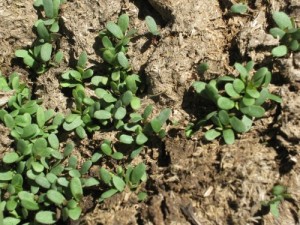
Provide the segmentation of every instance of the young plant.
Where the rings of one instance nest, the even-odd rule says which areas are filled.
[[[272,215],[276,218],[279,218],[280,214],[278,209],[281,202],[287,199],[291,199],[291,195],[287,192],[287,187],[281,185],[277,185],[272,188],[272,195],[274,196],[271,200],[262,202],[261,204],[270,208],[270,211]]]
[[[187,136],[191,136],[195,129],[204,125],[210,121],[213,125],[205,134],[205,138],[210,141],[211,141],[220,136],[224,139],[225,143],[230,144],[234,143],[235,139],[235,133],[243,133],[248,131],[251,127],[254,119],[263,117],[265,113],[265,109],[261,106],[269,99],[281,103],[281,98],[268,92],[268,86],[271,80],[271,72],[265,67],[258,69],[253,75],[251,72],[255,64],[251,61],[245,66],[239,63],[235,63],[235,68],[239,73],[239,77],[225,76],[212,80],[208,83],[197,81],[192,84],[197,94],[211,102],[215,105],[215,109],[198,122],[193,126],[189,126],[186,130]]]
[[[23,59],[24,64],[31,69],[33,69],[37,74],[41,74],[47,71],[50,66],[56,66],[62,61],[63,57],[63,53],[60,51],[54,54],[55,47],[55,43],[58,39],[59,35],[59,13],[60,5],[62,4],[61,0],[36,0],[33,5],[38,8],[43,8],[44,14],[45,17],[35,22],[34,28],[37,34],[37,39],[33,43],[32,47],[28,50],[22,49],[16,51],[15,56]]]
[[[237,3],[237,4],[232,5],[230,9],[231,12],[237,14],[245,14],[248,10],[248,6],[245,4],[241,3]]]
[[[86,69],[87,59],[87,55],[85,51],[83,51],[80,55],[78,61],[77,60],[76,70],[69,70],[62,74],[62,77],[63,81],[61,82],[61,86],[63,87],[67,87],[71,88],[75,87],[80,84],[80,85],[84,85],[84,80],[85,80],[92,77],[93,75],[93,70],[91,69]]]
[[[148,28],[148,29],[152,35],[156,36],[160,36],[160,31],[159,33],[157,25],[154,19],[150,16],[146,16],[145,19],[146,24]]]
[[[295,52],[300,50],[300,28],[297,28],[295,23],[293,19],[291,19],[288,15],[283,12],[274,12],[272,16],[277,26],[277,27],[272,28],[270,29],[270,33],[274,38],[278,38],[280,41],[280,45],[272,49],[272,55],[275,57],[282,57],[288,54],[289,50]]]
[[[101,202],[119,192],[122,192],[126,187],[127,186],[131,189],[137,189],[139,186],[141,182],[146,182],[147,178],[146,169],[146,165],[143,163],[141,163],[134,167],[130,166],[127,167],[125,171],[122,167],[118,167],[117,172],[117,174],[115,174],[102,167],[99,171],[99,176],[102,182],[106,185],[110,187],[110,189],[102,193],[102,194],[99,200]]]

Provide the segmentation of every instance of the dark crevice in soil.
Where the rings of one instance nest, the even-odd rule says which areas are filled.
[[[166,27],[167,23],[167,22],[163,20],[162,16],[157,12],[155,8],[153,8],[151,4],[147,1],[143,0],[132,0],[132,1],[139,10],[138,17],[139,19],[144,20],[146,16],[150,16],[153,17],[157,24],[162,28]]]
[[[166,150],[166,147],[164,143],[161,148],[159,150],[158,165],[160,167],[165,167],[169,166],[171,162],[171,158],[169,154]]]

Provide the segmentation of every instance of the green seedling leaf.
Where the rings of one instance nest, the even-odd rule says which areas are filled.
[[[292,51],[296,51],[300,48],[298,47],[300,46],[298,41],[296,40],[292,40],[289,47]]]
[[[73,177],[70,182],[70,189],[73,197],[78,201],[80,201],[83,196],[83,192],[82,185],[80,180],[81,179],[77,177]]]
[[[46,177],[51,184],[55,183],[56,182],[58,178],[55,174],[51,173],[48,173],[46,176]]]
[[[116,37],[116,38],[121,39],[125,36],[124,35],[120,27],[113,22],[108,22],[106,25],[107,30]]]
[[[55,190],[48,190],[46,196],[47,194],[47,198],[52,202],[57,205],[62,205],[66,200],[64,196],[59,192]]]
[[[267,68],[265,67],[260,68],[257,72],[256,72],[252,78],[252,83],[254,86],[255,87],[260,87],[262,84],[264,80],[266,73],[269,72]]]
[[[249,106],[254,104],[255,103],[255,99],[253,98],[247,94],[245,94],[242,100],[242,102],[245,106]]]
[[[53,17],[56,18],[57,17],[59,12],[59,9],[60,5],[64,2],[61,0],[53,0]]]
[[[42,45],[40,55],[41,55],[41,59],[45,62],[49,61],[51,59],[52,49],[52,45],[50,43],[46,43]]]
[[[202,94],[202,93],[205,89],[206,84],[205,82],[197,81],[192,84],[194,85],[192,85],[196,92],[196,93],[201,94]]]
[[[285,194],[287,192],[287,188],[285,186],[281,185],[275,185],[272,189],[272,194],[275,196],[279,196]]]
[[[143,149],[143,147],[139,147],[138,149],[132,151],[130,155],[130,158],[133,159],[138,156]]]
[[[123,159],[124,155],[120,152],[115,152],[110,156],[114,159],[119,160]]]
[[[270,93],[268,93],[268,97],[269,99],[274,101],[278,103],[282,103],[282,99],[278,96]]]
[[[84,183],[84,187],[90,187],[99,185],[100,183],[98,180],[92,177],[91,177],[87,179],[86,179]]]
[[[1,221],[1,216],[0,218],[0,222],[4,222],[3,223],[3,225],[16,225],[20,223],[21,221],[20,219],[12,217],[7,217],[5,218]]]
[[[272,49],[272,55],[275,57],[280,57],[285,56],[288,52],[288,50],[286,46],[285,45],[281,45]]]
[[[114,186],[118,191],[122,192],[124,189],[126,185],[123,179],[117,176],[113,176],[112,181]]]
[[[132,144],[134,141],[133,137],[128,135],[122,134],[119,139],[121,143],[128,144]]]
[[[246,88],[246,93],[251,97],[257,99],[255,98],[259,98],[259,94],[260,94],[256,88],[252,86],[248,85]]]
[[[19,157],[19,155],[15,152],[8,152],[10,153],[6,153],[3,158],[3,162],[6,164],[11,164],[17,161],[18,161]]]
[[[127,112],[125,108],[123,107],[121,107],[117,109],[114,115],[114,118],[118,120],[122,120],[126,115],[126,111]]]
[[[226,144],[233,144],[235,140],[235,136],[233,130],[231,129],[226,129],[222,131],[222,135]]]
[[[81,120],[80,116],[78,116],[76,115],[75,119],[70,123],[67,122],[67,121],[63,123],[63,126],[64,130],[69,131],[73,130],[79,126],[82,125],[83,121]]]
[[[116,55],[116,54],[115,50],[111,49],[108,49],[104,51],[103,54],[103,59],[107,62],[112,64],[114,62]]]
[[[246,65],[245,67],[248,72],[249,72],[253,69],[255,64],[254,65],[254,61],[249,61]]]
[[[243,14],[247,12],[248,8],[248,6],[244,4],[240,3],[232,5],[232,8],[231,6],[230,10],[232,13]]]
[[[43,128],[45,124],[46,120],[45,116],[45,112],[43,108],[42,107],[38,107],[37,109],[36,120],[37,118],[37,123],[40,128]]]
[[[48,41],[50,39],[50,35],[47,29],[44,24],[45,23],[40,22],[42,23],[38,23],[37,28],[38,35],[40,38],[46,40],[44,41]]]
[[[81,174],[85,174],[89,172],[89,168],[90,169],[92,165],[92,161],[88,160],[89,161],[86,161],[83,163],[81,168],[80,171]]]
[[[40,175],[35,178],[35,182],[40,186],[46,189],[49,189],[51,185],[51,184],[47,179],[45,176],[41,175]]]
[[[50,30],[50,32],[55,33],[57,33],[59,30],[59,26],[58,21],[56,21],[51,25]]]
[[[48,211],[41,211],[37,213],[35,217],[35,221],[41,224],[52,224],[56,223],[56,217],[54,212]]]
[[[211,141],[220,136],[222,134],[214,129],[211,129],[209,130],[206,132],[205,131],[205,136],[206,140]]]
[[[143,133],[139,133],[136,138],[136,144],[141,145],[145,144],[148,140],[147,135],[146,137]]]
[[[58,51],[55,55],[54,57],[54,61],[58,64],[60,64],[62,62],[63,58],[63,52],[62,51]]]
[[[145,18],[146,24],[150,32],[154,35],[160,35],[159,31],[158,30],[157,25],[154,19],[150,16],[146,16]]]
[[[75,221],[79,219],[82,211],[83,210],[79,207],[75,207],[77,208],[69,209],[68,211],[68,215],[71,219]]]
[[[134,110],[138,110],[141,106],[141,99],[137,97],[133,97],[130,103],[132,109]]]
[[[25,139],[29,139],[35,136],[39,133],[40,129],[39,131],[38,125],[34,124],[31,124],[29,125],[25,127],[24,127],[22,135],[21,133],[21,138]]]
[[[197,71],[200,75],[205,73],[209,68],[209,65],[206,63],[202,63],[197,66]]]
[[[244,115],[242,119],[242,121],[246,128],[245,132],[249,131],[251,129],[253,121],[249,117]]]
[[[233,129],[237,132],[242,133],[246,131],[247,129],[245,125],[241,120],[234,116],[230,118],[230,123]]]
[[[102,45],[106,48],[113,48],[113,45],[109,38],[106,36],[105,35],[102,39]]]
[[[102,156],[103,155],[97,152],[93,154],[91,160],[93,163],[96,163]]]
[[[82,76],[82,79],[87,79],[93,76],[94,73],[92,69],[89,69],[85,70]]]
[[[76,169],[72,169],[69,171],[69,175],[72,177],[80,178],[81,176],[80,172]]]
[[[233,98],[238,98],[240,97],[239,93],[236,92],[233,86],[233,84],[229,83],[228,82],[225,86],[225,90],[228,95]]]
[[[23,207],[28,210],[33,211],[39,210],[39,206],[37,202],[32,199],[23,199],[22,201],[21,199],[21,203],[22,207]]]
[[[221,97],[217,100],[217,104],[220,109],[229,110],[233,108],[234,108],[235,104],[234,101],[233,101],[230,99],[226,97]]]
[[[227,111],[223,110],[220,110],[218,113],[218,117],[221,123],[225,126],[227,126],[230,122],[229,120],[230,118]]]
[[[260,107],[262,106],[254,105],[249,105],[251,106],[244,107],[240,109],[242,113],[251,117],[259,118],[264,116],[265,112],[264,108]]]
[[[269,93],[268,89],[267,88],[263,88],[260,93],[259,99],[258,97],[255,101],[255,105],[261,105],[268,99]]]
[[[234,65],[235,69],[239,72],[242,80],[243,81],[245,82],[247,79],[248,75],[248,71],[243,65],[239,63],[235,63]]]
[[[111,174],[106,169],[102,167],[99,172],[100,173],[100,177],[105,184],[109,184],[112,178]]]
[[[50,145],[53,149],[58,149],[59,147],[59,141],[57,136],[55,136],[57,135],[53,133],[48,136],[48,141]]]
[[[132,74],[134,75],[130,75],[126,77],[125,81],[127,89],[131,91],[131,92],[135,94],[136,93],[138,89],[137,82],[139,82],[140,81],[138,75]]]
[[[270,204],[270,211],[275,218],[279,218],[280,214],[279,213],[279,207],[280,201],[275,201],[274,203]]]
[[[43,0],[43,5],[45,13],[48,18],[52,18],[54,17],[53,12],[54,11],[53,8],[53,0]]]
[[[87,134],[85,130],[82,126],[78,126],[75,130],[75,132],[78,136],[79,138],[83,139],[87,137]]]
[[[124,34],[127,30],[129,25],[129,16],[127,14],[123,14],[119,17],[118,21],[118,25],[121,29]]]
[[[9,114],[8,113],[4,115],[4,120],[5,126],[11,129],[13,129],[15,126],[15,121],[13,117]]]
[[[102,194],[100,198],[101,199],[103,200],[111,197],[119,191],[116,189],[111,189],[103,193]]]
[[[132,171],[130,180],[131,182],[131,183],[135,184],[139,183],[142,178],[146,172],[146,167],[144,163],[142,163],[138,164]]]
[[[101,120],[106,120],[111,118],[112,116],[113,115],[109,112],[105,110],[99,110],[95,112],[94,115],[95,118]]]
[[[12,179],[14,175],[15,174],[11,171],[6,171],[8,172],[0,172],[0,181],[7,181],[12,180]]]
[[[129,105],[133,97],[133,95],[131,91],[126,91],[121,97],[122,102],[124,106],[125,106]]]
[[[43,172],[44,168],[44,167],[41,163],[37,162],[32,162],[31,167],[32,165],[33,170],[38,173],[39,173]]]
[[[104,154],[110,156],[112,154],[112,150],[109,144],[105,143],[104,142],[101,146],[101,149]]]
[[[219,97],[217,85],[217,80],[212,80],[206,85],[205,89],[205,93],[209,98],[210,99],[215,102],[218,98]]]
[[[117,55],[117,58],[120,65],[125,69],[127,69],[129,67],[129,63],[127,58],[123,52],[119,52]]]
[[[143,119],[146,120],[151,114],[153,110],[153,105],[148,105],[145,109],[142,115]]]
[[[286,33],[285,31],[277,27],[273,28],[270,29],[270,34],[275,38],[277,38],[282,39]]]
[[[155,133],[157,133],[161,130],[162,126],[163,125],[159,119],[155,118],[152,120],[151,119],[150,125],[151,123],[151,127]]]
[[[61,174],[64,170],[64,166],[62,165],[58,165],[54,167],[53,167],[50,172],[57,176],[61,175]]]
[[[86,67],[87,59],[87,55],[86,51],[83,51],[80,55],[78,60],[77,63],[77,67],[82,68],[80,69],[84,69]]]
[[[138,201],[145,201],[148,197],[147,193],[145,192],[139,192],[137,198],[138,196]]]
[[[282,12],[274,12],[272,16],[273,18],[273,19],[279,28],[283,30],[288,29],[292,29],[294,27],[292,22],[288,15],[286,13]]]

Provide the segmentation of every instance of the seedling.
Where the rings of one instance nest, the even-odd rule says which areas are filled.
[[[87,59],[87,55],[85,51],[81,53],[77,62],[76,69],[77,70],[69,70],[65,72],[62,76],[63,81],[61,82],[61,86],[64,87],[68,87],[72,88],[75,87],[80,84],[80,85],[84,85],[84,80],[91,78],[93,75],[93,70],[91,69],[86,69]]]
[[[222,136],[226,144],[232,144],[235,140],[235,133],[243,133],[249,131],[252,125],[254,119],[263,117],[265,113],[265,109],[261,106],[268,100],[272,100],[281,104],[281,98],[268,92],[268,86],[271,80],[271,72],[265,67],[258,69],[252,76],[251,71],[255,64],[251,61],[245,66],[239,63],[235,63],[235,68],[239,73],[239,77],[225,76],[212,80],[208,83],[197,81],[192,84],[197,94],[215,104],[216,110],[209,113],[195,125],[189,126],[186,130],[186,135],[191,136],[195,129],[207,124],[207,122],[211,121],[213,125],[205,134],[205,138],[210,141]]]
[[[277,26],[271,29],[270,28],[270,33],[274,38],[278,38],[280,41],[280,45],[272,49],[272,55],[276,57],[282,57],[288,54],[289,50],[293,51],[295,52],[300,50],[300,43],[299,45],[300,37],[300,29],[296,27],[296,25],[293,19],[291,19],[288,15],[283,12],[274,12],[272,16]]]
[[[34,2],[34,6],[39,8],[43,8],[45,18],[39,19],[35,24],[34,28],[37,34],[37,39],[33,43],[32,47],[28,50],[22,49],[16,51],[15,56],[23,59],[24,64],[31,69],[33,69],[37,74],[41,74],[47,71],[50,66],[56,66],[62,61],[63,57],[63,53],[60,51],[54,54],[55,47],[55,43],[59,36],[58,31],[59,33],[59,9],[61,4],[62,4],[60,0],[37,0]]]
[[[110,197],[119,192],[121,192],[125,189],[126,185],[131,189],[135,189],[139,186],[141,182],[145,182],[147,180],[146,167],[144,163],[141,163],[134,167],[129,166],[125,172],[120,166],[118,169],[117,174],[112,173],[105,169],[106,168],[101,168],[99,171],[99,177],[100,177],[102,182],[103,182],[111,188],[103,193],[102,194],[99,200],[100,202]],[[146,196],[141,196],[144,197]]]
[[[159,36],[160,34],[158,30],[157,25],[154,19],[150,16],[146,16],[145,19],[147,26],[151,34],[155,36]]]
[[[291,195],[287,192],[287,187],[281,185],[277,185],[272,188],[272,195],[274,196],[271,200],[262,202],[261,204],[264,206],[268,206],[270,209],[271,214],[276,218],[279,218],[280,215],[279,210],[279,206],[281,202],[287,199],[291,199]]]
[[[248,7],[247,5],[242,3],[237,3],[239,4],[235,4],[231,6],[230,10],[232,13],[239,14],[244,14],[248,11]]]

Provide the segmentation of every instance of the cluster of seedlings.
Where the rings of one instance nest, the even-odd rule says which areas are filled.
[[[53,224],[59,221],[78,220],[82,212],[82,203],[85,191],[90,188],[99,192],[99,202],[127,188],[134,191],[138,189],[137,195],[139,200],[147,199],[147,194],[141,190],[140,183],[147,181],[146,166],[143,162],[132,166],[130,162],[143,150],[148,140],[153,136],[164,137],[166,132],[163,128],[171,113],[171,109],[164,109],[156,116],[152,115],[153,105],[141,108],[141,99],[138,95],[141,82],[139,75],[133,73],[126,54],[130,40],[135,36],[137,30],[129,29],[129,17],[125,14],[120,16],[117,23],[107,22],[105,30],[101,31],[99,35],[102,41],[101,56],[106,63],[106,74],[102,76],[94,75],[92,68],[86,68],[88,59],[86,52],[82,52],[78,59],[76,67],[65,72],[61,75],[61,87],[71,89],[74,106],[68,116],[56,112],[52,109],[46,109],[41,106],[42,101],[33,97],[30,89],[20,79],[19,74],[15,73],[7,77],[0,75],[0,90],[11,95],[7,100],[5,109],[0,110],[0,118],[6,127],[10,129],[10,135],[14,139],[13,150],[4,154],[0,176],[1,199],[0,206],[0,220],[4,225],[27,224]],[[64,2],[59,0],[36,0],[34,5],[43,17],[35,23],[37,38],[30,49],[17,50],[15,56],[23,59],[24,64],[35,74],[42,75],[52,66],[57,66],[63,58],[62,52],[57,50],[57,39],[59,35],[59,14],[60,6]],[[61,143],[62,132],[74,132],[81,139],[91,137],[96,130],[113,130],[117,131],[117,143],[106,139],[99,144],[99,150],[94,152],[91,157],[82,162],[72,153],[76,147],[73,142]],[[90,168],[94,165],[99,165],[104,158],[113,160],[118,165],[114,168],[100,167],[95,177],[90,175]],[[150,34],[159,35],[156,24],[152,17],[147,16],[146,21]],[[117,150],[120,144],[127,149],[126,153]]]
[[[0,73],[0,90],[9,95],[5,107],[0,110],[0,119],[9,130],[13,141],[13,150],[5,153],[1,162],[0,179],[0,224],[8,225],[27,224],[54,224],[60,221],[78,220],[82,212],[82,203],[86,190],[90,188],[99,191],[99,202],[125,189],[136,191],[139,200],[144,200],[148,195],[141,190],[141,183],[147,181],[146,166],[143,162],[132,166],[131,161],[142,152],[148,141],[155,136],[162,138],[166,135],[164,127],[172,111],[166,107],[154,117],[152,104],[142,108],[140,95],[142,81],[139,75],[132,72],[127,53],[130,41],[135,36],[137,31],[129,28],[129,16],[123,13],[118,19],[117,23],[109,22],[99,34],[102,43],[101,56],[106,66],[104,75],[95,75],[93,70],[87,67],[88,58],[85,51],[80,54],[75,68],[65,71],[61,76],[60,82],[61,88],[71,90],[73,105],[70,113],[65,115],[43,107],[40,99],[33,98],[31,91],[15,72],[7,78]],[[191,136],[196,129],[212,121],[212,126],[205,134],[206,140],[213,140],[221,135],[227,144],[233,144],[237,133],[244,133],[250,129],[255,118],[263,117],[265,113],[263,105],[268,99],[280,103],[281,98],[270,93],[268,87],[271,80],[271,73],[265,66],[252,73],[254,64],[251,60],[244,66],[236,62],[235,67],[240,76],[223,76],[208,82],[196,81],[193,85],[196,93],[214,104],[216,108],[193,126],[188,127],[186,131],[187,136]],[[52,66],[58,66],[63,58],[63,53],[58,50],[60,33],[60,6],[65,2],[61,0],[35,0],[34,5],[42,16],[34,25],[37,37],[29,49],[20,49],[15,52],[16,57],[22,58],[25,65],[35,74],[42,75]],[[271,29],[270,34],[280,39],[281,45],[273,49],[273,56],[285,56],[289,50],[299,51],[300,31],[286,14],[277,11],[273,16],[278,27]],[[98,151],[93,152],[90,158],[81,161],[72,153],[76,147],[74,142],[66,142],[61,140],[62,133],[74,133],[80,139],[91,138],[95,131],[110,130],[117,132],[116,141],[105,139],[99,145]],[[96,176],[91,176],[90,170],[93,165],[101,165],[101,159],[112,159],[116,165],[112,168],[100,167]],[[160,35],[153,17],[147,16],[146,23],[151,34],[155,36]],[[286,197],[281,191],[269,205],[276,204]],[[231,10],[241,14],[246,7],[235,6]],[[120,146],[127,149],[126,153],[119,150]]]

